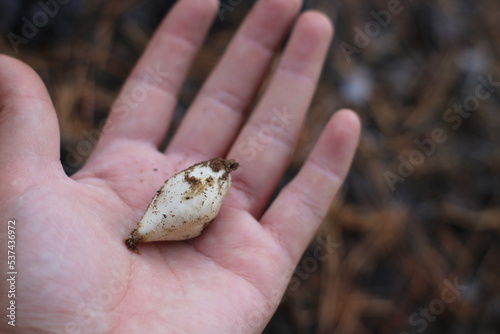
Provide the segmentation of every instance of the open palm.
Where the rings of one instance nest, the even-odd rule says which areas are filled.
[[[259,1],[232,41],[222,59],[201,90],[165,152],[158,151],[158,146],[167,131],[180,88],[217,8],[214,1],[180,0],[162,24],[125,85],[102,131],[100,140],[83,168],[69,179],[62,170],[59,155],[59,130],[53,106],[42,82],[30,68],[16,60],[0,56],[0,173],[1,177],[0,208],[6,225],[8,219],[16,219],[17,288],[16,303],[18,316],[15,329],[2,321],[0,329],[10,332],[34,333],[258,333],[263,329],[280,301],[295,265],[324,216],[348,169],[359,134],[359,122],[352,112],[342,110],[333,116],[299,174],[281,192],[269,207],[268,202],[286,168],[318,79],[332,32],[330,22],[319,12],[307,12],[298,18],[285,51],[265,92],[247,121],[245,114],[260,87],[277,48],[291,27],[300,6],[298,1],[281,0]],[[174,173],[193,164],[217,156],[235,159],[241,166],[233,175],[233,186],[217,218],[200,237],[188,241],[139,244],[140,254],[130,252],[122,242],[136,225],[156,190]],[[2,252],[6,252],[6,240],[2,240]]]

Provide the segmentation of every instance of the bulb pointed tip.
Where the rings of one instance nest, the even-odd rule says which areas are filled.
[[[142,238],[136,230],[135,230],[130,233],[129,237],[124,241],[128,249],[138,254],[140,254],[139,249],[138,251],[137,245],[141,240]]]

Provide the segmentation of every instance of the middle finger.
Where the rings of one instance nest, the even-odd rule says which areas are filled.
[[[277,49],[297,14],[300,6],[300,0],[272,0],[268,1],[258,1],[232,40],[221,60],[200,91],[167,149],[165,153],[180,153],[186,155],[198,155],[208,158],[224,155],[237,133],[244,118],[244,111],[251,102],[262,82],[271,61]]]

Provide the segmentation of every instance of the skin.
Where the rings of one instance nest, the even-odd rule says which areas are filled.
[[[99,141],[84,167],[70,178],[61,168],[58,120],[49,96],[40,78],[27,65],[6,56],[0,56],[0,210],[5,234],[8,218],[16,218],[16,305],[17,319],[15,328],[7,325],[5,318],[0,322],[1,332],[25,333],[259,333],[269,321],[283,294],[296,264],[324,217],[348,170],[359,137],[359,120],[352,111],[340,110],[331,118],[298,175],[283,189],[268,207],[270,198],[286,168],[312,97],[332,35],[332,25],[324,15],[310,11],[297,16],[300,4],[297,0],[260,0],[246,19],[198,95],[165,152],[159,151],[158,146],[167,131],[182,83],[216,13],[217,7],[213,0],[180,0],[161,25],[120,93],[123,102],[142,85],[149,69],[161,68],[157,86],[146,88],[146,98],[127,103],[127,113],[119,109],[120,102],[115,103]],[[216,156],[234,159],[242,166],[233,173],[233,185],[218,217],[201,237],[187,241],[141,244],[139,255],[127,249],[123,241],[136,225],[156,190],[176,171]],[[263,96],[247,118],[248,111],[277,50],[290,30],[291,36]],[[291,116],[269,132],[274,110],[285,110]],[[0,251],[6,259],[7,240],[4,233]],[[251,155],[243,150],[250,142],[258,154]],[[0,290],[2,301],[7,297],[6,284]],[[2,272],[7,272],[6,261],[2,261]]]

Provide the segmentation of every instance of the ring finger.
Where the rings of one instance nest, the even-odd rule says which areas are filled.
[[[283,174],[293,150],[302,124],[315,90],[332,35],[333,29],[330,21],[323,14],[312,11],[302,14],[297,22],[283,56],[265,94],[229,152],[228,156],[240,162],[241,168],[235,175],[233,186],[236,190],[238,206],[249,211],[255,216],[259,216]]]

